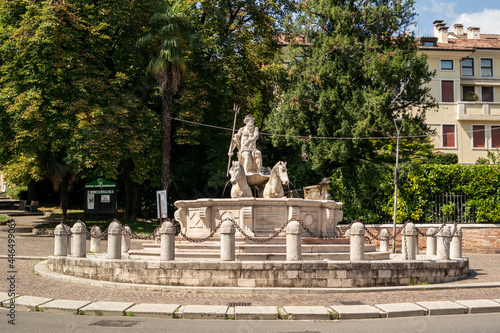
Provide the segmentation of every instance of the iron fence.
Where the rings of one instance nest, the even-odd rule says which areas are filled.
[[[410,219],[417,223],[433,223],[437,224],[448,223],[475,223],[476,219],[475,209],[470,203],[473,198],[464,194],[440,193],[431,196],[427,198],[420,219]],[[373,212],[380,219],[375,223],[393,223],[393,217],[376,207]],[[410,206],[409,209],[413,209]]]

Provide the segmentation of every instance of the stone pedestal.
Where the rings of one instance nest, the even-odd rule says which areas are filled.
[[[301,234],[302,228],[299,222],[295,221],[291,221],[286,228],[286,261],[297,261],[301,260]]]
[[[90,251],[94,253],[100,253],[101,251],[101,242],[102,232],[100,228],[98,226],[94,226],[91,231],[90,242]]]
[[[351,225],[350,232],[350,260],[355,261],[364,260],[364,239],[365,231],[364,226],[361,222],[356,222]]]
[[[229,221],[224,221],[221,226],[220,231],[221,242],[220,261],[235,261],[235,228],[233,222]]]
[[[74,225],[72,229],[71,228],[72,234],[72,249],[71,253],[73,257],[82,258],[86,257],[86,231],[87,233],[86,225],[82,221],[78,220]]]
[[[67,234],[66,229],[63,224],[58,224],[54,230],[55,241],[54,244],[54,255],[57,256],[67,256],[67,246],[68,238]]]
[[[127,252],[130,250],[130,241],[132,232],[130,227],[127,225],[126,224],[123,228],[122,233],[122,252],[126,253]]]
[[[165,221],[162,225],[160,229],[161,241],[161,249],[160,260],[165,261],[175,260],[175,236],[176,230],[174,225],[169,221]]]
[[[457,226],[454,236],[451,240],[450,247],[450,258],[462,258],[462,240],[463,234],[461,226]]]
[[[121,246],[122,230],[122,226],[118,222],[114,221],[108,226],[108,259],[121,259]]]
[[[415,260],[418,250],[418,234],[415,225],[412,223],[407,223],[405,229],[406,248],[407,254],[407,260]]]
[[[379,250],[382,252],[389,252],[389,233],[387,229],[382,229],[379,236],[380,238],[380,246]]]
[[[448,260],[450,257],[450,242],[451,232],[449,228],[445,226],[437,235],[437,259],[440,260]]]
[[[432,227],[428,229],[426,234],[427,236],[426,255],[431,256],[436,255],[436,235],[433,234],[435,234],[437,230],[434,228]]]

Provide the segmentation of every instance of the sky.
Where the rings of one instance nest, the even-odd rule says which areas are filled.
[[[467,32],[467,27],[471,26],[480,28],[481,33],[494,34],[500,34],[500,0],[415,0],[415,8],[419,25],[414,30],[415,34],[421,36],[433,36],[433,26],[432,22],[435,20],[444,20],[452,33],[454,23],[462,23],[464,26],[464,31]]]

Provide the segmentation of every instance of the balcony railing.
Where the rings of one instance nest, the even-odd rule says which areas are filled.
[[[464,102],[462,101],[457,103],[457,120],[487,121],[500,121],[500,102]]]

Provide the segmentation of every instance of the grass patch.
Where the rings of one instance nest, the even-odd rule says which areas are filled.
[[[133,312],[131,311],[126,311],[124,314],[124,316],[131,317],[135,316]]]
[[[8,220],[9,218],[7,215],[1,214],[0,215],[0,223]]]
[[[421,281],[417,279],[419,278],[410,277],[410,284],[411,286],[420,285],[428,285],[429,283],[429,281],[427,280]]]
[[[85,311],[79,310],[78,310],[72,314],[76,315],[85,315]]]
[[[103,312],[99,310],[94,310],[95,315],[98,316],[102,316],[103,314]]]

